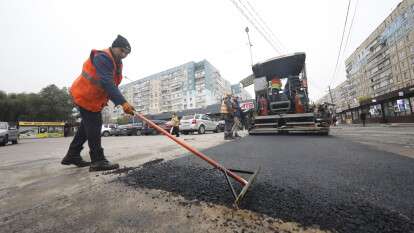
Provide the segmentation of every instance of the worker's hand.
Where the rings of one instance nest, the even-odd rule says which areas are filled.
[[[134,107],[127,102],[126,102],[122,104],[123,111],[127,114],[134,115],[134,111],[135,111]]]

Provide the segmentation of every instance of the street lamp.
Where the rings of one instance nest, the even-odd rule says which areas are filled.
[[[252,48],[253,44],[252,46],[249,35],[249,28],[247,27],[246,26],[245,31],[246,33],[248,38],[249,46],[250,55],[251,61],[251,65],[253,68],[253,63],[252,52]]]

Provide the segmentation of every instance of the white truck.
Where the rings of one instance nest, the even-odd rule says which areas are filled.
[[[6,146],[10,140],[12,143],[13,144],[17,144],[19,135],[17,127],[13,126],[11,126],[6,122],[0,122],[0,146]]]

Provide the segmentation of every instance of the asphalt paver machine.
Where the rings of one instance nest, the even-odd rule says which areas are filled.
[[[293,132],[310,133],[314,133],[322,135],[328,135],[330,122],[328,115],[324,113],[325,109],[311,105],[309,100],[305,61],[306,57],[306,53],[294,53],[273,58],[263,62],[255,64],[252,68],[253,74],[241,81],[244,87],[254,85],[256,100],[256,108],[250,120],[249,135],[272,133],[288,133]]]

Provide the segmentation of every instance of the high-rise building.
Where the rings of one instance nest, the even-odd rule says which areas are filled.
[[[368,37],[350,56],[345,62],[346,68],[346,80],[332,91],[340,93],[340,97],[334,102],[337,107],[337,112],[341,113],[349,121],[358,122],[360,114],[365,111],[369,120],[375,122],[414,121],[413,109],[414,105],[414,0],[403,0],[391,13]]]
[[[239,83],[231,85],[231,88],[232,94],[239,97],[241,101],[248,100],[252,99],[252,97],[248,91],[243,88],[241,83]]]
[[[201,108],[220,102],[223,95],[227,92],[231,92],[231,86],[229,82],[221,77],[219,71],[206,60],[198,62],[190,62],[132,82],[121,86],[119,88],[126,99],[129,102],[140,112],[144,114],[155,114],[165,112],[179,111],[189,109]],[[113,109],[112,105],[113,118],[118,117],[122,112],[118,109]]]

